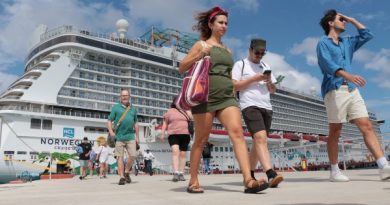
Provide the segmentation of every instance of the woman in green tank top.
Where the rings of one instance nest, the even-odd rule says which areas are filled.
[[[263,179],[259,181],[251,178],[250,171],[249,157],[245,140],[243,134],[240,109],[235,98],[231,77],[231,73],[233,62],[231,51],[223,45],[221,39],[227,30],[228,16],[227,12],[218,7],[215,7],[207,11],[199,13],[196,18],[198,22],[195,27],[200,33],[203,43],[199,41],[195,43],[187,55],[181,62],[179,68],[179,72],[183,73],[189,69],[191,65],[206,55],[210,55],[212,66],[209,72],[209,101],[192,108],[192,111],[195,123],[195,138],[192,146],[190,158],[191,167],[190,168],[190,178],[187,192],[192,193],[203,193],[204,189],[200,186],[198,178],[198,172],[203,146],[208,140],[214,117],[216,117],[226,129],[233,144],[235,155],[239,163],[243,174],[245,189],[245,193],[255,193],[268,188],[268,183]]]

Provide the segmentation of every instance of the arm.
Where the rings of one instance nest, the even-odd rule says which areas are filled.
[[[320,41],[317,46],[317,50],[316,48],[317,54],[318,64],[320,67],[323,73],[326,74],[334,76],[336,76],[336,72],[340,69],[342,69],[342,66],[335,63],[331,56],[329,52],[329,50],[325,42],[324,41]]]
[[[361,23],[357,20],[355,18],[344,15],[345,14],[338,13],[339,15],[345,19],[347,23],[351,23],[352,24],[358,29],[365,29],[366,27]]]
[[[139,126],[137,121],[134,125],[135,132],[136,136],[136,143],[139,143],[140,139],[139,141]]]
[[[199,41],[195,43],[188,53],[183,59],[180,63],[179,68],[179,72],[182,73],[183,73],[189,69],[191,65],[202,58],[207,55],[209,55],[210,49],[210,47],[208,46],[203,47],[200,41]]]
[[[165,137],[165,133],[167,128],[167,124],[168,125],[165,119],[163,121],[162,130],[161,128],[161,133],[160,137],[161,141],[163,141]]]
[[[266,84],[269,92],[272,94],[274,94],[276,91],[276,85],[274,83],[270,82]]]
[[[258,73],[246,79],[238,80],[233,80],[233,84],[234,88],[236,91],[240,91],[248,87],[250,84],[260,82],[258,81],[266,80],[267,78],[265,75]]]
[[[107,122],[107,126],[110,136],[115,136],[115,134],[113,130],[112,123],[112,121],[108,120]]]
[[[366,82],[364,78],[358,75],[354,75],[349,73],[346,71],[342,69],[340,69],[336,72],[336,76],[342,77],[346,80],[353,83],[357,86],[361,87],[365,85]]]

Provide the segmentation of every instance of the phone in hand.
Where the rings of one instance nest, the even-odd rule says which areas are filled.
[[[271,74],[271,70],[265,70],[263,73],[263,75],[270,75]]]

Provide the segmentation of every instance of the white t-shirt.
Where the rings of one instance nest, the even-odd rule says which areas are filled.
[[[264,80],[259,82],[255,82],[249,85],[244,89],[239,92],[239,100],[240,106],[242,110],[250,106],[256,106],[262,108],[269,109],[267,110],[272,110],[272,106],[270,100],[270,93]],[[263,61],[258,64],[252,63],[247,57],[243,60],[238,61],[234,64],[232,71],[232,79],[238,81],[246,79],[258,73],[262,73],[266,70],[271,70],[270,66]],[[277,80],[271,72],[271,80],[274,84]],[[245,65],[243,66],[243,61]]]
[[[108,161],[109,151],[107,147],[105,146],[100,146],[97,150],[97,154],[99,154],[100,152],[99,161],[100,163],[104,163]]]

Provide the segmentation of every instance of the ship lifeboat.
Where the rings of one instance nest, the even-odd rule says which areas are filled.
[[[289,139],[291,141],[299,141],[300,139],[300,138],[297,134],[291,133],[285,133],[284,135],[283,133],[283,138],[285,139]]]
[[[327,142],[328,141],[328,137],[326,136],[319,136],[319,141]]]
[[[311,142],[317,142],[318,140],[315,136],[311,135],[303,135],[303,139],[308,141]]]

